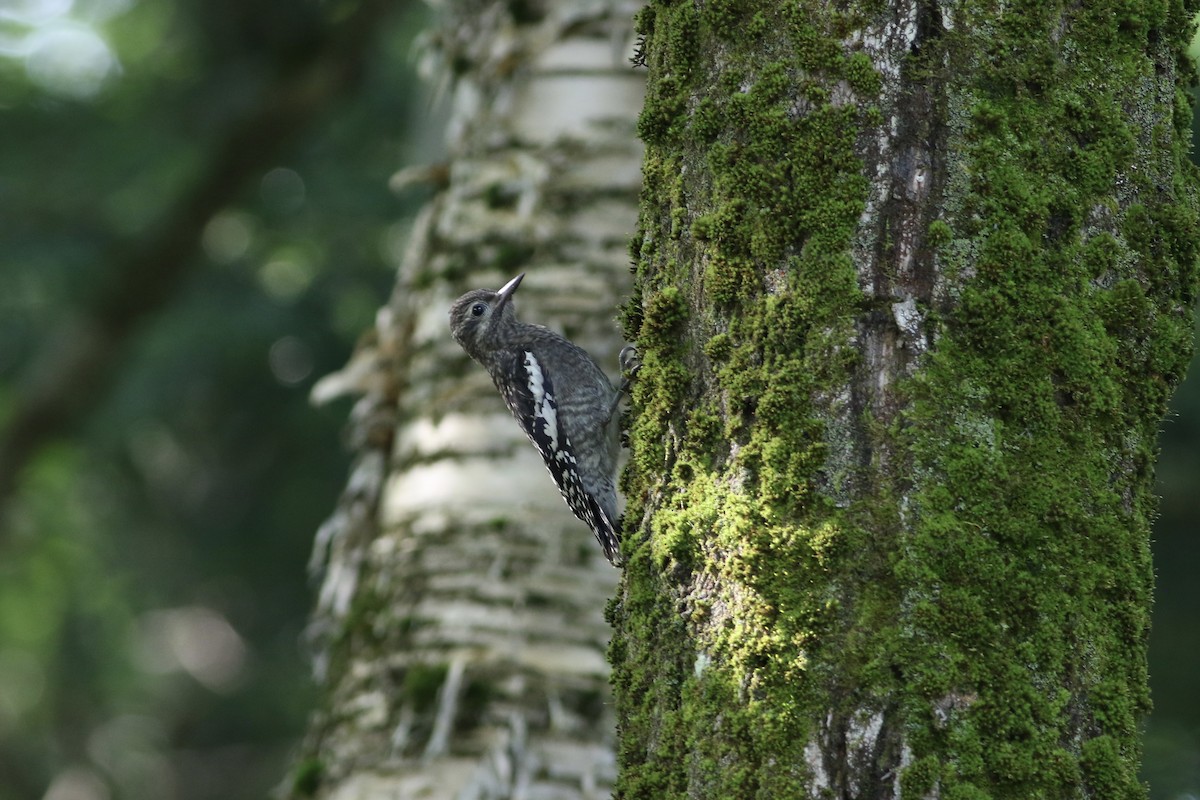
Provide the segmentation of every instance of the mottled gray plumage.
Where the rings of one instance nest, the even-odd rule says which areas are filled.
[[[522,273],[496,292],[480,289],[463,294],[450,309],[450,325],[453,336],[470,357],[485,368],[527,436],[537,448],[572,512],[592,528],[610,563],[619,564],[617,503],[614,481],[617,442],[615,412],[619,395],[605,374],[586,351],[546,327],[517,321],[511,297],[524,277]]]

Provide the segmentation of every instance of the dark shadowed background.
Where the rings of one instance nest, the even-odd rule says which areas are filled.
[[[422,189],[390,193],[387,179],[399,169],[438,158],[427,119],[435,110],[415,79],[414,37],[430,22],[423,5],[368,0],[0,0],[0,800],[251,800],[280,782],[313,698],[302,635],[310,597],[305,568],[314,532],[336,501],[349,461],[339,437],[349,401],[313,409],[306,395],[317,378],[341,366],[387,296]],[[1200,446],[1200,367],[1194,367],[1163,427],[1159,483],[1163,501],[1154,544],[1159,583],[1150,661],[1156,710],[1147,727],[1144,771],[1154,799],[1200,798]]]

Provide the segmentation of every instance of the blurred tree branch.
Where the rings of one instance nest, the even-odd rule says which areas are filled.
[[[301,54],[279,52],[277,77],[264,85],[261,96],[241,117],[231,120],[193,185],[177,198],[144,237],[115,248],[110,279],[89,303],[60,324],[56,334],[47,338],[19,382],[12,410],[0,434],[0,510],[10,498],[22,471],[44,444],[65,432],[88,413],[111,382],[119,356],[142,324],[169,304],[197,263],[195,249],[206,222],[235,199],[245,183],[264,169],[279,152],[337,101],[358,86],[368,51],[384,17],[399,5],[389,0],[360,0],[350,13],[326,26]]]

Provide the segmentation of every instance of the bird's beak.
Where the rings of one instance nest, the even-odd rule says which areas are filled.
[[[505,284],[497,293],[500,298],[500,302],[496,305],[497,310],[501,310],[508,303],[523,279],[525,273],[521,273]]]

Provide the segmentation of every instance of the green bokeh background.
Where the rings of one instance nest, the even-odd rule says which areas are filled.
[[[105,383],[81,399],[81,413],[36,455],[0,516],[0,800],[250,800],[278,785],[315,697],[302,642],[312,595],[305,569],[314,533],[336,502],[349,462],[341,437],[349,400],[314,409],[306,397],[315,380],[341,366],[391,290],[396,265],[423,189],[389,192],[387,180],[398,168],[437,160],[434,112],[414,76],[414,37],[430,23],[423,6],[399,4],[352,49],[330,57],[363,61],[355,79],[298,123],[279,131],[279,148],[235,177],[228,204],[207,226],[177,288],[128,338]],[[356,11],[358,0],[6,0],[0,12],[0,428],[11,417],[17,392],[46,341],[74,335],[68,323],[117,280],[114,254],[136,249],[155,231],[173,203],[203,179],[219,141],[262,106],[271,82],[323,46],[327,33]],[[1147,726],[1144,772],[1156,800],[1200,799],[1200,536],[1200,367],[1194,367],[1163,427],[1159,482],[1163,503],[1154,538],[1159,587],[1150,657],[1156,710]]]

